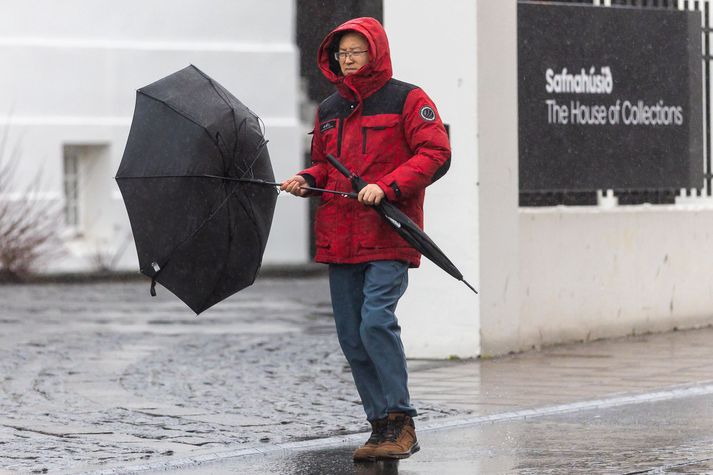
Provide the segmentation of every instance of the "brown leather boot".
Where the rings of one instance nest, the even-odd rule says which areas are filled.
[[[400,459],[406,458],[420,450],[415,431],[415,426],[412,418],[407,413],[390,413],[388,417],[387,429],[384,437],[384,441],[375,448],[375,456],[377,460]]]
[[[370,421],[372,427],[372,431],[370,436],[366,443],[357,449],[353,454],[353,459],[355,462],[374,461],[376,460],[375,455],[375,451],[378,446],[384,439],[387,427],[387,417],[382,419],[378,419],[374,421]]]

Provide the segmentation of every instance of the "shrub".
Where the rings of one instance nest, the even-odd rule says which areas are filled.
[[[39,175],[28,185],[18,190],[12,187],[16,182],[16,173],[20,155],[16,148],[11,152],[7,152],[7,129],[0,135],[0,281],[22,281],[31,276],[42,264],[59,255],[63,245],[58,235],[62,226],[62,204],[57,200],[46,200],[39,192],[41,180]]]

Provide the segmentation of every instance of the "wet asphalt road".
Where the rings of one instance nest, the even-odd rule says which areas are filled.
[[[713,474],[713,358],[711,329],[555,348],[542,352],[475,362],[411,361],[411,376],[419,395],[413,399],[419,410],[418,431],[423,450],[401,463],[352,464],[351,452],[365,437],[366,426],[360,403],[334,333],[326,280],[320,276],[307,279],[264,279],[198,317],[162,288],[155,299],[148,296],[148,282],[0,286],[0,473],[100,474],[153,473],[198,474],[490,474],[605,474],[670,473]],[[453,420],[466,421],[470,415],[482,421],[462,428],[441,429]],[[651,402],[656,391],[667,393],[667,401]],[[677,391],[683,385],[695,391]],[[563,403],[569,412],[560,415]]]
[[[410,458],[402,461],[355,464],[351,462],[352,445],[315,450],[290,451],[281,454],[238,457],[215,464],[169,472],[184,475],[211,474],[219,475],[234,474],[312,475],[321,474],[365,475],[426,475],[519,474],[524,475],[547,474],[713,474],[713,395],[635,404],[606,409],[586,410],[563,415],[539,417],[450,429],[419,432],[421,451]]]

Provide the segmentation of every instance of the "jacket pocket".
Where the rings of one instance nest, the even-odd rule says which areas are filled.
[[[357,221],[359,232],[359,239],[357,244],[360,249],[371,250],[381,249],[382,250],[409,247],[408,243],[395,232],[390,224],[387,223],[381,215],[370,209],[364,209],[357,215]]]
[[[337,212],[335,205],[335,195],[331,194],[323,194],[319,205],[316,211],[315,222],[315,244],[317,248],[330,248],[336,226]]]
[[[368,116],[362,117],[362,154],[370,156],[371,161],[389,161],[389,151],[393,151],[394,147],[402,141],[402,136],[400,124],[400,117],[395,115],[383,116],[378,115],[376,116]]]

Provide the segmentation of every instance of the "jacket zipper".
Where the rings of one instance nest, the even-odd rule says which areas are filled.
[[[366,154],[367,146],[367,128],[365,127],[362,128],[363,132],[363,140],[362,153],[365,154]]]
[[[337,143],[337,157],[340,157],[341,155],[342,133],[343,131],[343,123],[344,119],[343,118],[338,120]]]

